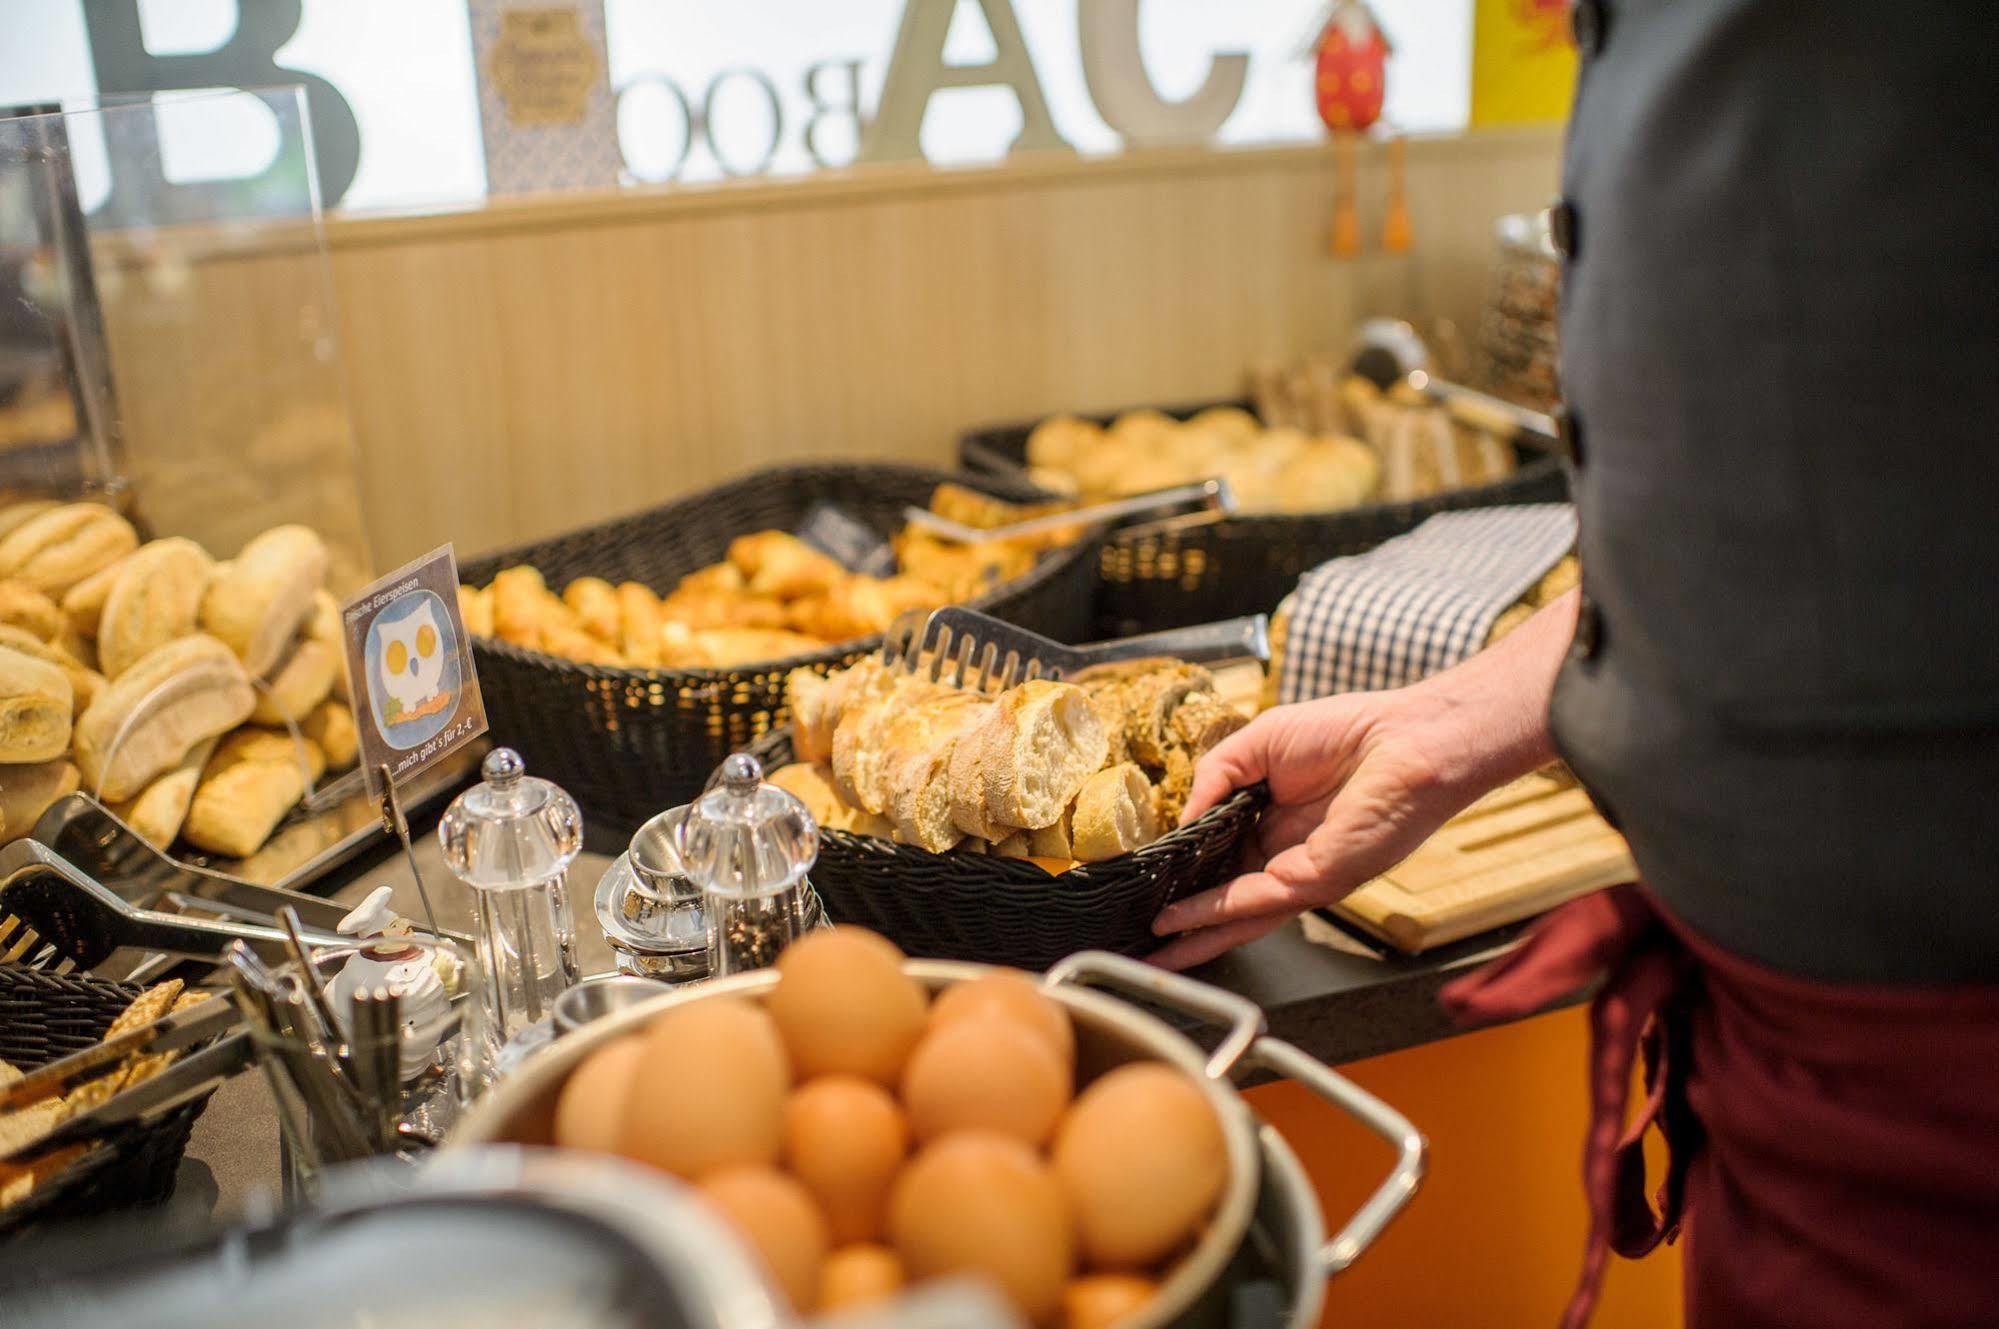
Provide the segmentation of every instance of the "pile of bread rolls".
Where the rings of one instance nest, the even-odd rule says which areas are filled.
[[[1239,408],[1217,407],[1180,422],[1152,409],[1121,414],[1108,428],[1070,416],[1052,417],[1036,427],[1026,443],[1030,477],[1045,488],[1092,498],[1134,494],[1221,477],[1228,480],[1243,512],[1302,512],[1344,509],[1369,501],[1377,492],[1382,468],[1369,446],[1340,432],[1311,433],[1291,427],[1268,428]]]
[[[901,570],[892,577],[852,574],[835,559],[788,532],[767,529],[732,540],[725,560],[687,575],[664,598],[636,580],[616,585],[594,575],[571,580],[558,596],[536,568],[524,564],[502,570],[487,587],[461,586],[460,605],[469,631],[582,663],[635,668],[722,668],[807,654],[880,632],[900,613],[972,598],[992,586],[1030,570],[1041,549],[1075,537],[1068,531],[1027,539],[960,545],[911,526],[893,541]],[[931,508],[949,518],[986,530],[1050,510],[1012,506],[948,483],[933,494]]]
[[[358,735],[348,707],[338,607],[324,586],[328,552],[317,533],[298,525],[278,526],[250,540],[233,560],[217,562],[196,543],[176,536],[144,543],[124,516],[101,504],[31,501],[0,508],[0,840],[23,836],[53,801],[79,789],[98,796],[148,841],[164,849],[178,839],[211,853],[240,858],[257,851],[318,778],[355,761]]]
[[[1177,661],[1145,661],[1091,671],[1074,682],[1030,681],[993,696],[919,679],[870,659],[829,677],[798,669],[786,680],[797,762],[775,773],[772,780],[799,796],[822,825],[903,843],[936,853],[958,850],[1034,860],[1052,872],[1120,856],[1150,842],[1178,822],[1199,757],[1247,721],[1217,694],[1209,671]]]

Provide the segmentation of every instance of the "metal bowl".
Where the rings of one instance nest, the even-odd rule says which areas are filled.
[[[586,979],[559,995],[553,1005],[553,1023],[557,1035],[574,1033],[585,1026],[656,998],[664,989],[658,980],[622,974],[602,974]]]
[[[1263,1171],[1257,1119],[1227,1077],[1236,1068],[1255,1068],[1292,1078],[1387,1139],[1399,1152],[1393,1171],[1316,1262],[1334,1273],[1365,1249],[1413,1194],[1423,1171],[1425,1141],[1409,1122],[1385,1104],[1289,1044],[1263,1036],[1263,1013],[1246,999],[1121,956],[1086,951],[1057,964],[1042,980],[1043,990],[1067,1009],[1077,1036],[1077,1083],[1080,1088],[1117,1065],[1152,1059],[1180,1068],[1202,1089],[1224,1130],[1229,1183],[1196,1246],[1165,1275],[1151,1304],[1119,1329],[1157,1329],[1170,1324],[1219,1322],[1225,1313],[1224,1274],[1243,1245],[1261,1191]],[[596,1047],[642,1026],[670,1007],[723,995],[762,997],[779,981],[775,971],[764,970],[708,982],[696,989],[672,992],[603,1020],[540,1051],[502,1081],[463,1120],[446,1145],[551,1144],[555,1100],[570,1071]],[[1223,1024],[1228,1030],[1212,1055],[1137,1006],[1091,990],[1091,986],[1121,990],[1156,1006]],[[932,991],[994,971],[989,965],[910,959],[904,970]]]

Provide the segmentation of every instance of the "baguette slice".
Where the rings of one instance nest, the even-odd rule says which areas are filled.
[[[955,692],[926,704],[923,724],[892,737],[885,767],[889,812],[896,824],[898,839],[936,854],[955,848],[963,835],[952,821],[948,777],[949,765],[954,751],[967,734],[976,731],[995,707],[978,694]]]
[[[80,776],[74,765],[67,760],[58,759],[35,764],[0,766],[0,841],[11,841],[29,833],[43,812],[58,799],[77,791],[80,785]]]
[[[1109,749],[1105,724],[1081,688],[1065,683],[1034,679],[1007,692],[981,730],[982,751],[977,768],[987,825],[1012,829],[1039,829],[1057,822],[1089,777],[1101,769]]]
[[[75,690],[62,669],[53,663],[17,650],[0,647],[0,762],[18,764],[49,762],[63,757],[70,748]]]
[[[1126,763],[1097,772],[1084,783],[1076,798],[1072,826],[1072,849],[1074,858],[1085,863],[1107,860],[1129,852],[1158,838],[1158,827],[1154,812],[1151,786],[1137,765]]]
[[[200,627],[230,648],[253,675],[262,677],[281,660],[287,643],[315,610],[315,596],[326,576],[329,555],[322,539],[310,529],[296,524],[272,528],[249,541],[232,561],[216,566],[200,606]]]
[[[1048,827],[1038,829],[1030,833],[1030,845],[1032,856],[1060,860],[1074,860],[1073,804],[1057,822]]]
[[[133,798],[155,778],[180,762],[198,743],[231,730],[250,716],[256,705],[254,690],[239,658],[218,639],[198,633],[163,645],[130,667],[100,693],[76,724],[75,757],[86,786],[111,803]],[[111,749],[123,730],[123,739],[115,752]]]
[[[901,679],[872,655],[843,671],[821,680],[810,669],[795,669],[787,677],[787,693],[792,714],[794,752],[801,761],[830,762],[835,732],[847,708],[895,687]]]
[[[157,647],[198,630],[203,599],[214,564],[207,552],[190,540],[172,537],[151,542],[120,561],[107,589],[97,627],[98,656],[105,675],[113,678]]]

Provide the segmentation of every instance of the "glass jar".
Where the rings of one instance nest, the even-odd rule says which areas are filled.
[[[579,979],[566,873],[582,848],[582,820],[576,801],[551,782],[526,775],[518,753],[496,747],[482,763],[483,782],[466,791],[448,807],[437,831],[450,870],[469,887],[473,902],[476,954],[484,976],[485,1025],[495,1049],[495,1068],[503,1071],[552,1036],[553,1002]]]
[[[783,949],[812,926],[818,910],[806,876],[818,853],[818,828],[804,805],[790,793],[764,782],[762,766],[751,756],[739,752],[726,760],[700,799],[690,807],[681,829],[680,851],[684,873],[702,889],[706,905],[710,974],[717,977],[772,965]]]

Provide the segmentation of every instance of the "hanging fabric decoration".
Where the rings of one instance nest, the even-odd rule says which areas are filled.
[[[1357,206],[1357,148],[1359,137],[1379,120],[1384,105],[1386,64],[1391,49],[1382,30],[1364,0],[1336,0],[1325,11],[1310,45],[1315,61],[1315,91],[1317,111],[1333,138],[1336,155],[1336,192],[1330,249],[1338,257],[1354,257],[1362,248]],[[1391,248],[1388,235],[1384,234],[1384,248]],[[1406,215],[1402,216],[1402,229],[1406,233]]]

